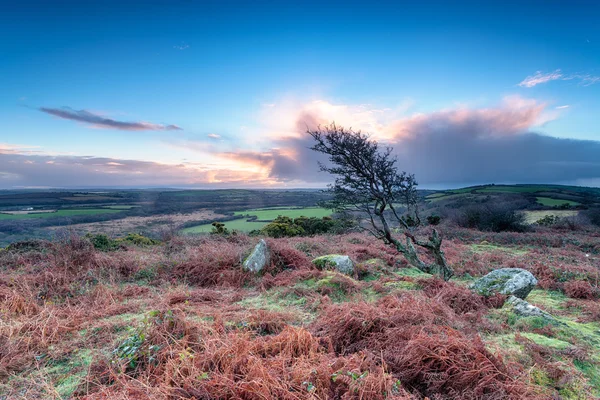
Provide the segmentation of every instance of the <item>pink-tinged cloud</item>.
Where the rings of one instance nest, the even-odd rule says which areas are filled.
[[[538,71],[533,75],[526,77],[523,81],[519,83],[519,86],[529,88],[534,87],[534,86],[563,78],[563,74],[562,74],[560,69],[558,69],[553,72],[547,73],[543,73],[540,71]]]
[[[460,108],[415,115],[390,122],[387,116],[362,110],[358,123],[353,123],[350,115],[345,115],[344,127],[368,125],[375,128],[369,132],[373,138],[393,147],[400,169],[415,173],[420,183],[427,185],[457,185],[496,182],[573,182],[578,179],[597,179],[600,174],[600,142],[561,139],[545,136],[534,132],[537,127],[557,117],[560,110],[547,111],[545,103],[513,96],[504,99],[499,106],[486,108]],[[312,107],[313,113],[307,111],[307,107],[299,107],[295,116],[290,112],[290,121],[284,126],[295,125],[297,130],[296,135],[283,135],[271,142],[272,147],[263,151],[237,151],[221,153],[221,157],[235,160],[253,167],[260,166],[268,169],[270,178],[284,182],[304,181],[320,184],[331,178],[318,171],[318,162],[326,161],[322,156],[310,150],[312,143],[310,136],[306,134],[306,127],[312,128],[317,123],[335,120],[327,115],[327,110],[353,109],[353,106],[329,105],[321,108]],[[369,117],[377,114],[381,119]]]
[[[134,122],[120,121],[109,118],[84,110],[75,110],[68,107],[59,108],[50,108],[42,107],[38,109],[43,112],[60,118],[84,123],[96,128],[101,128],[122,130],[131,131],[159,131],[182,130],[179,126],[170,124],[158,124],[140,121],[141,122]]]
[[[223,186],[230,187],[270,187],[277,183],[263,171],[252,171],[247,168],[232,168],[225,166],[209,166],[201,164],[170,164],[139,160],[118,159],[102,157],[74,156],[21,153],[14,150],[15,146],[3,145],[0,149],[0,188],[31,187],[146,187],[154,186],[201,187]]]
[[[526,99],[516,96],[510,96],[505,98],[500,106],[492,108],[473,109],[465,108],[441,111],[425,114],[418,114],[408,118],[402,119],[392,124],[389,130],[393,132],[396,140],[408,139],[425,132],[433,132],[450,128],[454,131],[459,132],[465,139],[490,136],[501,136],[518,134],[526,131],[534,125],[538,125],[554,118],[551,114],[543,115],[546,105],[531,99]]]
[[[558,69],[553,72],[545,73],[538,71],[533,75],[526,77],[523,81],[519,83],[519,86],[529,88],[552,81],[558,80],[567,81],[573,80],[578,81],[579,86],[589,86],[600,82],[600,76],[593,76],[595,75],[581,73],[567,74],[562,73],[560,69]]]

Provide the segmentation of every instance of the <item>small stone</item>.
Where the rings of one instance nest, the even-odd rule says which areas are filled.
[[[354,274],[354,264],[349,256],[333,254],[331,255],[326,255],[317,258],[311,261],[317,268],[323,270],[332,268],[343,274],[350,275]]]
[[[523,317],[540,317],[546,320],[553,322],[557,322],[553,316],[537,307],[531,304],[526,301],[521,299],[514,296],[510,296],[507,300],[504,307],[508,307],[517,315]]]

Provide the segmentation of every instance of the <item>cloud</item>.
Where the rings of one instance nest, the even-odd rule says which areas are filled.
[[[211,133],[207,135],[209,138],[214,139],[220,139],[221,137],[220,135],[212,133]]]
[[[0,188],[31,187],[156,187],[254,187],[270,187],[277,183],[264,172],[251,170],[243,166],[237,167],[196,163],[167,164],[148,161],[120,159],[102,157],[58,155],[20,153],[15,150],[19,146],[3,145],[0,149]]]
[[[176,45],[172,47],[176,49],[179,50],[185,50],[189,48],[190,48],[189,44],[183,42],[179,45]]]
[[[556,106],[555,109],[565,109],[570,107],[570,105],[564,105],[560,106]]]
[[[600,76],[596,76],[589,74],[580,74],[582,73],[564,75],[559,68],[553,72],[545,73],[538,71],[533,75],[526,77],[523,81],[519,83],[519,86],[529,88],[545,83],[556,80],[561,80],[565,81],[570,80],[577,80],[581,86],[589,86],[600,82]]]
[[[75,121],[91,125],[91,127],[123,130],[130,131],[142,131],[146,130],[157,131],[182,130],[183,129],[175,125],[170,125],[158,124],[140,121],[141,122],[133,122],[119,121],[112,119],[84,110],[75,110],[69,107],[57,108],[52,108],[40,107],[39,111],[61,118]]]
[[[376,128],[369,131],[374,139],[393,147],[400,168],[416,174],[417,179],[423,186],[446,185],[463,185],[485,183],[570,182],[600,179],[600,142],[556,138],[543,135],[537,132],[540,126],[559,116],[557,110],[547,111],[547,105],[534,100],[512,96],[505,98],[498,106],[487,108],[457,108],[428,113],[416,114],[391,121],[383,114],[376,114],[387,123],[378,123],[377,117],[369,123]],[[352,105],[328,105],[308,112],[306,107],[299,107],[295,115],[288,115],[296,127],[296,135],[282,135],[272,142],[272,148],[265,151],[234,151],[221,154],[221,156],[254,166],[260,165],[268,169],[270,178],[280,181],[304,181],[322,184],[331,178],[318,171],[318,161],[325,161],[322,156],[310,150],[311,138],[305,133],[306,127],[322,121],[332,122],[327,110],[352,109]],[[350,120],[342,122],[344,126],[354,126]]]
[[[538,71],[533,75],[526,77],[523,81],[519,83],[519,86],[524,87],[530,88],[535,86],[539,84],[546,83],[550,81],[557,80],[563,78],[563,74],[562,74],[560,69],[558,69],[553,72],[547,73],[543,73],[540,71]]]

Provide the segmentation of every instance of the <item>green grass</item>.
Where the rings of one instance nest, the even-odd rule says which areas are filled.
[[[579,213],[575,210],[543,210],[541,211],[523,211],[525,218],[526,223],[530,224],[534,224],[539,220],[549,215],[553,215],[559,217],[568,217],[575,216]]]
[[[522,185],[514,186],[506,185],[508,186],[499,185],[497,186],[486,186],[476,190],[479,193],[534,193],[536,192],[552,190],[552,188],[547,186],[529,185]]]
[[[573,201],[569,200],[557,199],[546,197],[536,197],[536,201],[540,204],[546,206],[552,207],[556,206],[560,206],[564,204],[568,204],[570,206],[576,206],[580,205],[580,203]]]
[[[265,226],[269,222],[248,222],[246,218],[242,218],[225,222],[225,227],[230,230],[236,230],[242,232],[249,232],[253,230],[258,230]],[[213,226],[209,224],[200,225],[186,228],[184,228],[181,232],[185,234],[206,233],[211,233]]]
[[[470,246],[474,253],[489,253],[497,251],[506,253],[517,256],[521,256],[526,254],[529,252],[526,250],[518,249],[492,244],[472,244]]]
[[[262,220],[271,221],[281,215],[292,218],[296,218],[301,216],[310,217],[315,217],[319,218],[331,215],[331,210],[318,207],[313,207],[309,208],[292,208],[284,209],[280,208],[248,210],[235,212],[235,215],[245,215],[256,216],[258,220]]]
[[[225,227],[230,230],[236,230],[242,232],[249,232],[253,230],[258,230],[264,227],[268,222],[263,221],[271,221],[281,215],[296,218],[302,216],[319,218],[331,215],[331,211],[327,209],[315,207],[307,208],[285,208],[278,207],[274,208],[237,211],[234,215],[244,216],[248,215],[256,217],[263,222],[252,221],[248,222],[245,217],[243,218],[225,222]],[[211,224],[206,224],[202,225],[189,227],[182,230],[183,234],[206,233],[211,232],[213,228]]]
[[[42,218],[69,217],[87,215],[117,213],[123,211],[118,209],[108,209],[104,208],[102,209],[69,209],[59,210],[55,212],[49,213],[16,214],[0,214],[0,220],[17,220],[21,219]]]
[[[470,193],[452,193],[450,194],[445,194],[441,196],[432,197],[428,197],[427,196],[426,201],[431,202],[435,202],[444,200],[455,199],[463,197],[466,197],[470,195]]]

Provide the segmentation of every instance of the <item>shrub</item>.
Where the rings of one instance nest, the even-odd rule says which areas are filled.
[[[502,232],[507,231],[524,232],[527,228],[525,222],[525,218],[524,214],[513,208],[507,205],[492,206],[488,205],[469,207],[457,215],[455,222],[461,227],[470,228],[475,228],[482,231]]]
[[[139,246],[149,246],[158,244],[160,243],[156,240],[152,239],[137,233],[129,233],[128,235],[123,238],[119,239],[122,242],[131,244]]]
[[[554,225],[558,222],[560,218],[558,216],[554,215],[547,215],[540,219],[535,222],[537,225],[546,226],[550,226]]]
[[[438,215],[433,214],[429,216],[428,215],[427,220],[428,224],[433,225],[438,225],[441,221],[441,217]]]
[[[572,298],[579,299],[592,299],[596,297],[596,291],[592,285],[589,282],[581,280],[576,280],[567,282],[563,285],[563,289],[566,295]]]
[[[328,233],[339,227],[331,217],[315,218],[317,217],[307,217],[301,216],[295,219],[285,216],[279,216],[273,221],[262,228],[261,233],[262,233],[270,237],[276,238],[300,236],[321,234]]]
[[[93,235],[88,233],[85,237],[90,241],[96,250],[107,252],[109,251],[113,251],[117,250],[121,248],[119,241],[110,238],[104,234],[99,234]]]

